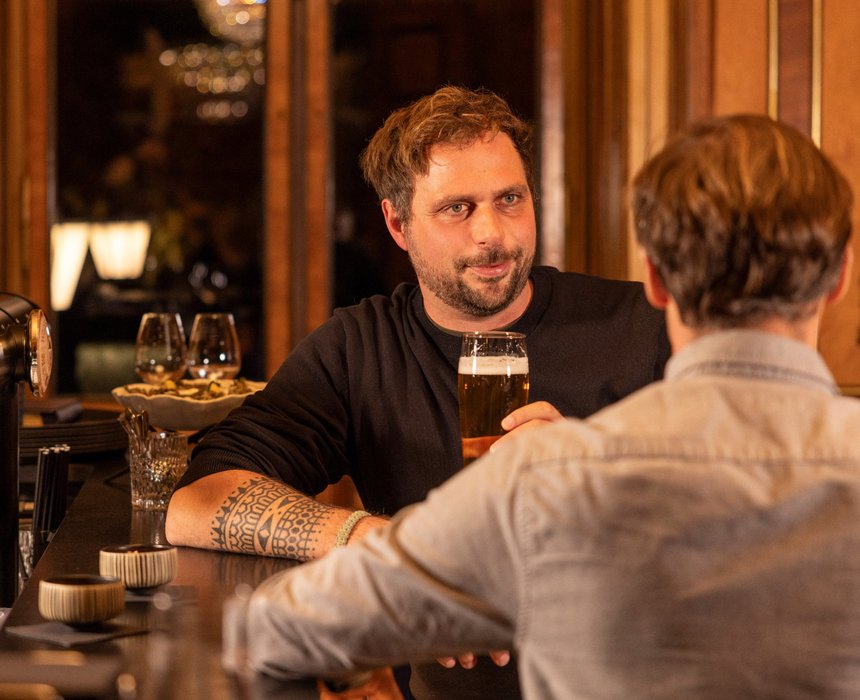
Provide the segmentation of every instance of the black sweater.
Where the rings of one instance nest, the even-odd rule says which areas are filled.
[[[460,339],[436,327],[426,315],[418,287],[403,283],[390,297],[376,296],[340,310],[294,349],[264,390],[250,397],[209,433],[196,450],[182,485],[219,470],[242,468],[275,477],[305,493],[316,494],[345,474],[352,476],[366,509],[389,515],[420,499],[462,467],[456,382]],[[528,310],[509,330],[526,333],[530,372],[530,401],[547,400],[566,416],[585,417],[658,378],[669,355],[663,316],[648,306],[639,283],[608,280],[537,266],[532,272],[534,295]]]

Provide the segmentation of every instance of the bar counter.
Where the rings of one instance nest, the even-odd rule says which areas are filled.
[[[11,627],[44,623],[38,611],[38,581],[49,577],[77,573],[99,574],[99,548],[106,546],[139,543],[164,543],[163,513],[131,510],[127,465],[122,455],[93,461],[93,468],[10,612],[0,635],[0,698],[13,696],[3,694],[3,682],[20,681],[50,683],[65,697],[168,698],[212,699],[241,698],[318,698],[313,683],[281,683],[258,677],[241,683],[221,667],[222,608],[240,584],[255,586],[272,573],[297,564],[286,560],[214,552],[178,547],[178,571],[173,583],[161,590],[170,594],[134,600],[127,596],[124,613],[109,622],[146,629],[144,633],[68,648],[9,635]]]

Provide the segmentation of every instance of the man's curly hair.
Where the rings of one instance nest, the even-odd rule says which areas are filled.
[[[491,91],[483,89],[475,90],[452,86],[446,86],[392,113],[373,137],[361,155],[360,162],[365,179],[375,189],[380,200],[387,199],[391,201],[398,216],[404,223],[410,220],[415,178],[427,174],[429,167],[429,154],[432,147],[438,144],[452,144],[465,147],[488,135],[493,136],[500,132],[509,136],[521,158],[531,193],[535,197],[534,171],[531,127],[513,113],[507,102]]]

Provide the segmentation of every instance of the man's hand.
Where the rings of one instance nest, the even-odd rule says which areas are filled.
[[[502,420],[502,428],[509,432],[490,446],[491,453],[498,445],[509,439],[511,435],[546,425],[564,419],[561,413],[551,404],[545,401],[538,401],[526,405],[513,411]]]
[[[466,669],[471,669],[477,664],[477,656],[473,653],[469,653],[456,657],[443,657],[436,659],[444,668],[454,668],[459,660],[460,665]],[[498,666],[506,666],[510,660],[510,652],[506,650],[492,651],[489,654],[492,661]]]
[[[318,681],[317,686],[320,693],[320,700],[343,700],[356,699],[379,700],[403,700],[403,696],[398,687],[390,666],[385,668],[374,670],[369,680],[356,687],[341,691],[334,691],[326,687],[325,681]]]

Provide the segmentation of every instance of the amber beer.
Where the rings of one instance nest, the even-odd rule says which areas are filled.
[[[501,427],[501,420],[511,412],[527,403],[529,392],[529,374],[528,359],[525,353],[524,338],[518,334],[500,332],[492,334],[492,338],[486,340],[478,334],[467,334],[464,339],[458,370],[458,391],[463,460],[466,465],[478,458],[505,432]]]

